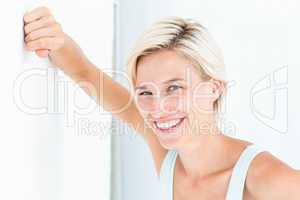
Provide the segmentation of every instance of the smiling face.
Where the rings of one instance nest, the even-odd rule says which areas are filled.
[[[193,142],[197,134],[204,132],[202,128],[208,129],[205,122],[214,118],[213,107],[213,102],[219,97],[214,93],[216,84],[210,80],[204,80],[195,66],[185,57],[172,50],[163,49],[146,56],[141,57],[137,65],[135,89],[135,102],[139,110],[145,121],[152,129],[157,136],[162,146],[168,149],[173,148],[177,148],[188,143]]]

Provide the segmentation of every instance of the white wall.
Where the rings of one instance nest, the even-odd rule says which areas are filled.
[[[300,150],[300,137],[297,124],[299,109],[298,103],[300,96],[297,91],[299,71],[296,44],[299,44],[299,27],[294,25],[292,30],[292,23],[299,19],[299,14],[293,13],[293,18],[288,18],[288,2],[283,0],[267,1],[240,1],[236,0],[220,1],[167,0],[163,1],[155,0],[148,1],[130,0],[120,0],[120,31],[119,36],[121,69],[125,70],[125,60],[129,50],[140,33],[153,22],[164,16],[173,15],[196,18],[206,25],[223,50],[227,68],[228,80],[232,82],[227,100],[225,104],[223,127],[228,135],[257,143],[271,152],[295,168],[300,169],[300,158],[297,154]],[[159,192],[152,159],[149,148],[140,136],[127,136],[120,139],[121,147],[122,191],[123,199],[159,199]],[[295,5],[290,7],[290,11],[295,9],[298,4],[295,0]]]
[[[41,1],[35,0],[23,1],[12,0],[4,1],[0,9],[0,23],[1,29],[0,46],[2,74],[0,88],[1,93],[0,106],[1,113],[0,154],[0,199],[28,199],[32,200],[41,199],[109,199],[109,175],[113,173],[112,199],[160,199],[160,193],[155,176],[154,164],[148,147],[141,137],[131,131],[128,135],[126,126],[118,121],[114,139],[113,161],[114,165],[110,166],[110,138],[107,134],[111,123],[111,117],[95,104],[81,91],[76,89],[63,74],[52,70],[48,63],[23,50],[22,17],[26,9],[38,4],[44,4],[50,7],[67,32],[79,43],[92,61],[99,67],[108,69],[112,68],[112,58],[115,57],[118,69],[125,71],[125,61],[129,50],[141,31],[153,22],[163,16],[172,15],[197,18],[207,26],[223,49],[229,78],[233,82],[226,106],[226,113],[225,127],[227,134],[252,141],[263,146],[294,167],[300,169],[300,160],[296,152],[300,151],[297,121],[299,96],[297,90],[299,69],[298,50],[300,29],[296,26],[299,16],[295,9],[300,6],[294,1],[288,9],[288,3],[282,0],[262,1],[244,1],[230,0],[225,2],[217,1],[167,0],[163,1],[153,0],[120,0],[116,49],[112,57],[113,28],[112,11],[112,0],[93,1],[49,0]],[[32,106],[47,106],[46,114],[39,115],[30,114],[31,108],[26,112],[16,105],[14,87],[17,78],[33,67],[37,68],[35,72],[42,73],[40,77],[36,76],[23,84],[22,94],[25,102]],[[47,87],[62,87],[58,83],[67,84],[71,92],[64,96],[64,91],[58,95]],[[67,104],[70,112],[54,113]],[[120,77],[117,79],[127,85],[126,81]],[[53,77],[60,78],[60,82],[52,80]],[[288,19],[288,12],[294,11]]]
[[[0,117],[1,122],[0,145],[0,198],[14,200],[24,199],[29,200],[87,199],[92,200],[110,198],[110,149],[111,116],[98,106],[81,90],[60,72],[55,70],[47,61],[39,58],[33,54],[25,51],[23,45],[23,15],[25,11],[39,5],[49,6],[56,18],[63,26],[64,31],[72,36],[80,45],[94,64],[102,68],[111,69],[112,65],[113,17],[113,5],[111,0],[96,1],[88,0],[83,1],[59,0],[29,0],[23,1],[12,0],[1,2],[0,15],[1,32],[0,45],[2,75],[0,83],[1,92],[0,107],[1,112]],[[41,110],[28,107],[41,107]]]

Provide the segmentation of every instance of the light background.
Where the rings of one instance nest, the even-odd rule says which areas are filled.
[[[51,200],[68,199],[79,200],[86,199],[93,200],[110,198],[111,140],[110,135],[111,116],[106,113],[69,79],[59,71],[55,71],[46,59],[41,59],[32,53],[26,52],[23,47],[23,14],[27,11],[42,5],[49,7],[57,20],[62,24],[63,30],[74,38],[88,56],[92,62],[103,69],[112,69],[113,19],[113,1],[99,1],[87,0],[83,1],[59,0],[28,0],[24,1],[12,0],[9,1],[1,1],[0,16],[1,27],[0,48],[1,55],[0,64],[2,70],[0,108],[1,112],[0,155],[1,159],[0,163],[0,198],[14,200]],[[40,115],[33,114],[34,109],[25,109],[29,106],[45,108]],[[23,76],[27,78],[19,87],[18,84]],[[23,101],[18,97],[20,91]],[[41,73],[40,77],[35,73]]]
[[[116,12],[113,20],[113,0],[87,0],[83,1],[59,0],[44,1],[32,0],[21,2],[16,0],[4,1],[1,8],[0,16],[1,28],[0,47],[2,74],[0,87],[1,91],[0,108],[1,112],[0,155],[0,198],[16,200],[79,199],[149,200],[161,198],[150,150],[143,139],[132,131],[128,133],[128,127],[98,107],[81,91],[74,85],[68,85],[70,94],[61,90],[59,94],[53,93],[46,87],[62,87],[51,78],[59,76],[62,83],[72,83],[61,72],[55,71],[47,61],[39,59],[33,54],[24,51],[22,33],[22,17],[25,11],[38,5],[48,5],[62,25],[65,32],[71,35],[86,53],[93,63],[103,69],[110,70],[115,66],[120,71],[126,72],[125,62],[129,51],[139,34],[152,23],[162,17],[172,15],[195,18],[207,26],[222,49],[225,57],[228,79],[232,83],[224,109],[224,128],[227,134],[259,144],[293,167],[300,170],[300,138],[298,129],[299,95],[299,40],[300,29],[298,24],[299,14],[299,5],[298,1],[270,0],[239,1],[235,0],[222,1],[164,0],[118,0],[115,5]],[[33,67],[42,74],[54,73],[46,83],[44,77],[34,77],[22,85],[22,93],[25,102],[31,105],[49,105],[46,114],[38,115],[26,113],[16,106],[14,86],[18,77]],[[65,105],[70,105],[68,112],[54,113]],[[128,87],[128,82],[118,75],[115,79]],[[73,113],[79,110],[80,104],[84,113]]]
[[[120,34],[120,55],[121,69],[126,69],[125,60],[131,47],[140,33],[152,23],[164,16],[177,16],[195,18],[204,24],[212,34],[222,49],[224,53],[228,79],[231,83],[228,96],[225,103],[224,112],[223,128],[226,134],[256,143],[272,153],[279,158],[295,168],[300,169],[300,159],[299,155],[300,147],[300,138],[298,124],[298,114],[300,109],[298,104],[300,96],[297,89],[299,84],[299,65],[297,45],[300,41],[298,36],[299,30],[297,9],[300,3],[289,1],[277,0],[273,1],[269,0],[240,1],[236,0],[221,1],[169,0],[162,1],[156,0],[149,1],[127,0],[120,0]],[[159,188],[155,177],[154,164],[152,160],[150,150],[141,137],[124,137],[120,140],[121,148],[120,152],[122,176],[121,188],[123,199],[160,199]]]

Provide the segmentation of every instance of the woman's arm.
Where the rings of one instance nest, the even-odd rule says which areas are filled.
[[[52,62],[61,69],[77,83],[92,97],[96,99],[97,101],[105,110],[110,112],[125,122],[128,123],[132,122],[139,114],[134,104],[132,96],[129,94],[128,90],[114,80],[100,69],[98,68],[88,60],[80,48],[69,36],[65,34],[65,44],[59,50],[53,51],[49,53],[49,57]]]
[[[143,135],[151,150],[155,165],[157,174],[159,174],[161,163],[165,155],[167,150],[162,147],[151,129],[146,126],[144,121],[133,101],[133,99],[128,90],[120,84],[115,81],[109,76],[89,61],[80,48],[68,35],[63,32],[61,26],[54,18],[47,7],[39,7],[24,15],[25,46],[30,51],[35,51],[36,54],[41,57],[45,57],[49,56],[50,61],[62,70],[84,89],[91,97],[95,98],[100,105],[106,110],[110,112],[117,117]]]

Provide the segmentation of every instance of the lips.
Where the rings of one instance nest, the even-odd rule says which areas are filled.
[[[183,118],[179,118],[170,120],[158,121],[154,121],[154,125],[157,130],[162,133],[170,133],[175,131],[182,123],[184,121],[185,117],[181,117]]]

